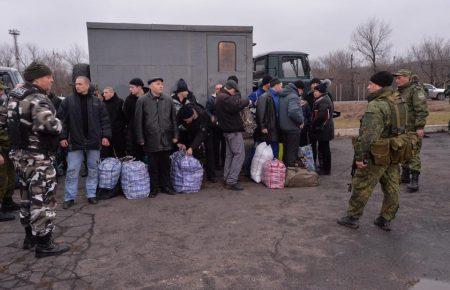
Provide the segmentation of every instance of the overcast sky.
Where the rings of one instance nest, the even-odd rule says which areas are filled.
[[[412,45],[428,37],[438,36],[450,40],[450,0],[388,0],[296,0],[255,1],[235,0],[220,1],[208,0],[166,0],[160,1],[142,0],[0,0],[0,44],[13,43],[7,29],[15,28],[21,31],[19,42],[23,43],[30,42],[47,49],[65,49],[76,43],[87,51],[87,35],[86,22],[114,22],[137,23],[214,25],[241,25],[254,27],[254,54],[275,50],[292,50],[308,52],[313,59],[334,50],[348,47],[352,31],[359,24],[374,16],[390,24],[393,29],[392,40],[394,54],[404,53]]]

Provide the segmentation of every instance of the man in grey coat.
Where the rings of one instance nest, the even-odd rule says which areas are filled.
[[[302,110],[300,106],[300,101],[299,90],[293,83],[289,83],[279,95],[279,124],[284,146],[284,151],[283,160],[286,166],[290,167],[294,166],[298,156],[298,151],[300,140],[300,135],[304,120]]]
[[[139,98],[136,104],[135,119],[137,143],[142,146],[149,159],[149,168],[151,179],[152,190],[149,197],[155,197],[160,191],[167,194],[174,194],[171,189],[170,178],[170,154],[173,149],[174,144],[178,143],[178,132],[175,106],[170,97],[163,94],[163,78],[155,78],[148,81],[150,91],[145,95]]]

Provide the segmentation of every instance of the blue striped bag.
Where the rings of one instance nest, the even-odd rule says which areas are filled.
[[[181,150],[176,152],[171,155],[171,179],[173,187],[176,192],[190,193],[197,192],[200,190],[203,178],[203,168],[201,164],[197,159],[192,156],[187,155],[185,151]]]
[[[127,161],[123,162],[121,176],[121,181],[122,189],[124,194],[127,199],[139,199],[148,197],[150,190],[150,179],[148,169],[146,164],[140,161]]]
[[[98,169],[98,176],[99,180],[98,187],[104,189],[113,189],[117,184],[119,180],[121,172],[122,164],[120,160],[116,158],[106,158],[99,164]]]

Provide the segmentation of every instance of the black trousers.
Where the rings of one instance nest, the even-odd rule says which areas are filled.
[[[225,139],[222,131],[218,126],[214,126],[213,129],[213,151],[214,149],[213,155],[214,153],[215,166],[219,167],[223,167],[225,159],[226,146],[225,145]]]
[[[171,188],[170,175],[170,155],[171,151],[160,151],[156,152],[148,153],[149,169],[151,180],[151,186],[152,190],[159,188]]]
[[[330,172],[331,170],[331,157],[330,142],[328,141],[318,141],[318,151],[319,159],[320,169],[326,172]]]
[[[300,140],[300,132],[283,132],[284,145],[284,149],[283,160],[285,164],[287,167],[291,167],[295,166],[295,162],[298,158],[298,152]]]
[[[203,166],[205,169],[207,178],[214,178],[216,177],[215,170],[215,160],[214,141],[214,137],[212,133],[211,132],[203,142],[204,147],[206,155],[205,161]],[[194,157],[197,159],[202,160],[203,153],[202,150],[203,149],[201,146],[198,148],[196,148],[192,151],[194,151]]]
[[[302,147],[307,145],[311,143],[310,140],[310,129],[309,127],[305,127],[301,130],[300,137],[300,141],[299,146]]]

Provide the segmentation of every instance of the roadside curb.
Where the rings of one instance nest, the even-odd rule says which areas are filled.
[[[359,128],[345,128],[341,129],[335,129],[335,136],[338,137],[354,137],[358,136],[359,130]],[[429,125],[425,126],[425,133],[433,133],[444,132],[448,132],[449,128],[448,125]]]

